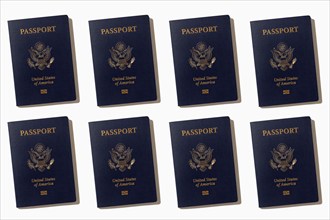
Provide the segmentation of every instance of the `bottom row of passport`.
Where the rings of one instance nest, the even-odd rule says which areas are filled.
[[[170,122],[170,126],[178,206],[182,207],[197,206],[226,203],[231,204],[240,203],[239,187],[235,140],[233,124],[229,117],[212,118],[184,121]],[[97,202],[97,207],[120,206],[144,203],[159,203],[159,190],[154,163],[156,159],[153,138],[153,128],[148,117],[133,118],[93,122],[89,123]],[[73,151],[72,126],[67,117],[52,118],[12,122],[8,123],[15,185],[16,203],[17,207],[40,206],[61,203],[76,203],[77,193],[75,162]],[[304,203],[319,203],[320,192],[315,160],[314,135],[314,125],[309,117],[294,118],[266,121],[252,122],[251,127],[254,157],[259,203],[259,207],[282,206]]]

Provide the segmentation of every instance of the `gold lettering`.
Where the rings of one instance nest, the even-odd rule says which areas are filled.
[[[48,90],[46,89],[40,89],[40,94],[47,94],[48,92]]]
[[[299,26],[294,26],[292,27],[276,28],[266,29],[262,29],[262,35],[273,35],[284,34],[293,33],[297,33],[298,31]]]
[[[109,35],[113,34],[128,33],[136,32],[138,26],[123,26],[125,27],[120,27],[104,28],[100,29],[101,36],[102,35]]]
[[[217,30],[218,26],[203,26],[205,27],[200,27],[186,28],[182,28],[181,30],[181,34],[184,35],[196,34],[205,33],[217,32]]]
[[[283,91],[283,95],[289,95],[290,94],[290,90],[283,90],[282,93]]]
[[[32,129],[24,130],[20,130],[20,136],[26,136],[37,135],[52,134],[56,133],[56,127],[52,127],[50,128],[42,128]]]
[[[48,195],[48,191],[46,190],[42,190],[44,191],[40,191],[40,195],[43,196],[44,196]]]
[[[204,190],[203,192],[202,190],[202,196],[208,196],[209,195],[209,191],[208,190]]]
[[[118,135],[135,134],[137,131],[137,127],[132,127],[130,128],[120,128],[116,129],[102,130],[100,132],[101,136],[109,136]]]
[[[124,190],[122,191],[121,192],[122,197],[123,196],[127,196],[128,194],[128,190]]]
[[[212,127],[210,128],[202,128],[186,130],[181,130],[181,135],[184,136],[200,135],[207,134],[214,134],[218,132],[218,127]]]
[[[282,178],[284,179],[274,179],[274,183],[280,183],[288,181],[285,179],[287,178]]]
[[[26,28],[22,28],[18,31],[20,31],[20,35],[33,34],[46,33],[55,32],[56,30],[56,26],[54,25],[55,26],[50,26],[36,27]]]
[[[267,130],[262,130],[262,136],[270,136],[279,135],[286,134],[284,135],[293,134],[297,134],[298,132],[299,127],[294,127],[292,128],[283,128]]]
[[[209,89],[202,89],[202,92],[200,93],[205,94],[209,94]]]
[[[288,190],[286,190],[282,192],[282,195],[285,196],[289,196],[290,195],[290,191]]]
[[[128,89],[122,89],[121,92],[121,94],[128,94]]]

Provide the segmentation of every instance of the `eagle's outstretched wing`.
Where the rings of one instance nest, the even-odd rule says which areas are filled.
[[[211,49],[210,45],[205,51],[206,55],[206,60],[208,60],[208,61],[212,59],[212,53],[214,48],[212,47]]]
[[[273,54],[273,59],[278,63],[282,62],[281,61],[280,57],[279,59],[280,55],[279,53],[281,53],[274,48],[275,49],[271,50],[272,56]]]
[[[200,52],[194,48],[193,48],[190,50],[192,55],[193,60],[197,62],[197,63],[200,62],[200,57],[199,59]]]
[[[38,160],[36,159],[37,153],[38,152],[36,152],[31,148],[29,152],[30,158],[33,163],[38,163]]]
[[[277,163],[281,163],[281,160],[279,159],[280,157],[280,153],[278,152],[273,148],[273,152],[272,150],[271,152],[273,156],[273,160]]]
[[[286,151],[287,157],[287,162],[290,163],[293,159],[293,155],[294,149],[292,150],[291,146],[287,152]]]
[[[118,62],[119,61],[118,56],[119,56],[119,52],[112,47],[109,51],[110,51],[111,55],[111,58],[116,62]]]
[[[37,52],[36,50],[31,47],[28,51],[29,51],[31,59],[35,62],[38,62],[38,60],[36,56]]]
[[[278,170],[277,164],[272,160],[269,160],[269,165],[270,163],[271,168]]]
[[[51,157],[51,153],[52,149],[49,149],[47,146],[47,149],[42,153],[46,155],[45,156],[44,162],[47,163],[50,161]]]
[[[51,57],[51,52],[52,48],[48,46],[44,49],[43,53],[45,54],[45,55],[43,59],[46,63]]]
[[[108,164],[111,169],[115,169],[116,171],[116,167],[114,163],[109,159],[108,162]]]
[[[293,54],[294,48],[292,50],[291,46],[289,49],[284,52],[288,55],[286,56],[288,56],[287,59],[288,63],[289,61],[290,63],[293,58]]]
[[[213,149],[212,149],[209,147],[205,152],[206,156],[205,161],[207,164],[212,160],[212,155]]]
[[[189,160],[188,162],[190,167],[193,169],[196,169],[197,170],[196,164],[191,161],[193,160]]]
[[[190,66],[194,68],[198,68],[197,67],[196,63],[191,59],[193,58],[189,58],[188,63],[189,61]]]
[[[128,146],[128,148],[125,152],[126,157],[125,158],[125,162],[128,163],[130,162],[132,157],[131,152],[132,154],[132,148],[131,150]]]
[[[111,153],[110,151],[112,161],[117,164],[119,162],[118,157],[120,156],[118,152],[117,152],[113,149],[112,148]]]
[[[126,50],[125,51],[125,58],[128,62],[131,58],[132,56],[132,53],[131,53],[133,49],[132,47],[128,46]]]
[[[193,149],[191,152],[192,158],[193,161],[198,164],[200,162],[199,158],[201,157],[200,153]]]

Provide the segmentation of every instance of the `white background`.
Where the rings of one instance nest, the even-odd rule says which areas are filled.
[[[1,2],[1,217],[5,219],[92,219],[147,218],[230,219],[329,219],[329,2],[304,1],[250,2],[246,1],[222,2],[188,2],[142,2],[138,1],[130,2],[83,2],[73,1],[47,2],[40,1],[36,2]],[[17,209],[15,205],[14,186],[12,172],[7,122],[67,115],[73,121],[73,126],[80,198],[80,204],[76,205],[26,209]],[[254,64],[249,21],[302,15],[309,15],[315,20],[322,94],[322,103],[284,107],[262,109],[258,107]],[[254,121],[294,117],[309,116],[315,121],[322,194],[322,204],[287,208],[265,209],[258,208],[257,193],[249,122]],[[149,116],[154,123],[160,190],[161,204],[123,208],[97,209],[96,202],[88,122],[102,120],[132,117]],[[192,209],[177,209],[176,195],[169,126],[168,122],[182,120],[213,117],[228,116],[234,121],[236,138],[241,198],[241,204]],[[241,103],[182,108],[177,106],[176,93],[169,24],[170,20],[227,14],[234,18],[237,49],[241,97]],[[93,72],[88,20],[111,18],[147,14],[153,19],[155,35],[161,102],[157,103],[127,106],[101,108],[97,107]],[[57,15],[67,14],[73,22],[80,102],[76,103],[22,108],[16,107],[7,20]]]

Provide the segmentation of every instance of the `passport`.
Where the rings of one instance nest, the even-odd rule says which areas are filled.
[[[94,172],[97,203],[97,207],[121,206],[135,204],[157,202],[157,195],[156,191],[155,178],[152,147],[149,117],[139,117],[137,118],[119,119],[113,120],[90,122],[89,126],[92,152]]]
[[[311,121],[310,117],[299,117],[294,118],[255,122],[251,122],[251,127],[255,168],[257,184],[259,207],[281,206],[288,205],[317,202],[319,200],[318,193],[318,189],[315,164],[315,159]]]
[[[205,205],[225,203],[233,203],[238,201],[237,189],[231,129],[230,121],[229,117],[220,117],[214,118],[184,121],[170,122],[171,139],[175,173],[176,187],[178,203],[178,207],[200,206]]]
[[[310,16],[297,17],[252,21],[251,26],[255,67],[259,103],[259,107],[266,106],[281,105],[297,103],[319,101],[313,41],[312,26],[312,22]]]
[[[35,206],[74,202],[76,201],[75,183],[71,147],[70,133],[69,126],[69,122],[67,117],[50,118],[11,122],[8,123],[13,171],[16,200],[16,205],[18,208],[23,207]]]
[[[97,105],[100,106],[151,101],[157,100],[153,54],[153,50],[150,27],[150,18],[146,15],[138,16],[117,18],[89,21],[89,22],[95,81],[97,100]]]
[[[36,18],[8,21],[13,71],[16,99],[16,105],[20,106],[60,102],[76,100],[76,96],[72,53],[70,35],[69,18],[65,15],[57,16]]]
[[[221,102],[235,101],[238,100],[235,70],[235,65],[232,36],[231,21],[229,15],[224,16],[219,16],[187,19],[170,21],[170,26],[172,45],[176,84],[178,104],[180,106],[192,105]]]

